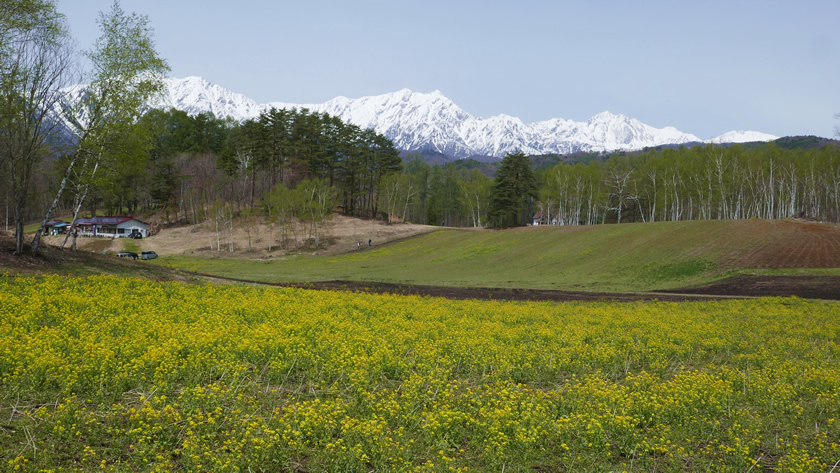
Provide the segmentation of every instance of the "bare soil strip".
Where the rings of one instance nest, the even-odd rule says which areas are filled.
[[[349,281],[334,281],[299,283],[265,283],[171,269],[156,265],[134,265],[116,258],[86,251],[62,251],[48,243],[59,244],[60,237],[47,238],[39,256],[11,256],[14,246],[11,236],[0,230],[0,274],[21,272],[32,273],[59,271],[68,266],[86,268],[88,273],[113,272],[162,279],[189,280],[197,277],[220,282],[225,281],[261,285],[297,287],[315,289],[413,295],[463,299],[519,301],[612,301],[623,302],[646,301],[683,301],[731,298],[794,296],[805,298],[840,300],[840,276],[760,276],[740,275],[701,286],[642,293],[591,292],[536,289],[492,288],[470,288]],[[840,227],[801,221],[744,221],[732,223],[743,228],[743,235],[773,235],[772,241],[757,243],[754,251],[738,253],[736,260],[722,262],[722,266],[737,268],[765,268],[798,267],[829,268],[840,267]],[[330,223],[331,244],[327,250],[315,251],[311,254],[337,254],[357,251],[359,241],[370,239],[379,247],[433,231],[435,227],[406,224],[394,225],[337,216]],[[215,234],[203,225],[164,228],[155,236],[134,242],[142,249],[155,249],[161,254],[213,253],[209,251]],[[124,242],[120,240],[81,239],[80,245],[95,244],[108,246],[85,248],[96,253],[106,250],[113,252],[121,250]],[[264,228],[251,242],[257,247],[266,245]],[[237,248],[247,248],[248,236],[241,230],[238,235]],[[241,254],[249,258],[260,257],[260,251]]]
[[[458,299],[513,301],[590,302],[594,301],[617,302],[660,301],[672,302],[701,301],[719,299],[796,296],[804,298],[840,300],[840,276],[738,276],[710,285],[701,287],[643,293],[597,292],[583,292],[542,289],[498,288],[468,288],[384,283],[380,282],[330,281],[299,283],[271,283],[223,277],[200,273],[184,272],[193,276],[214,280],[280,287],[294,287],[319,290],[332,290],[384,294],[412,295]]]
[[[660,292],[669,293],[715,295],[729,296],[780,297],[795,296],[802,298],[840,300],[840,276],[815,276],[811,275],[795,276],[761,276],[739,275],[709,284],[691,288],[685,288]]]

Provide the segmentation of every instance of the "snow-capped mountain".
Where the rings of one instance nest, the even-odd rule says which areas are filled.
[[[165,95],[152,105],[159,108],[173,107],[191,114],[211,112],[217,116],[243,120],[256,117],[263,111],[272,108],[306,108],[314,112],[327,113],[364,128],[371,128],[392,140],[399,150],[433,150],[458,158],[480,155],[502,158],[506,153],[519,151],[529,154],[566,154],[578,151],[634,150],[654,146],[701,142],[699,138],[671,127],[655,128],[628,117],[603,111],[584,122],[556,119],[526,124],[516,117],[498,115],[486,119],[473,116],[460,108],[440,92],[420,93],[405,89],[392,93],[355,99],[338,97],[321,104],[293,104],[278,102],[260,104],[241,94],[235,93],[198,77],[188,77],[183,79],[167,78]],[[777,137],[755,132],[729,132],[708,142],[769,141]]]
[[[759,142],[763,142],[772,141],[778,139],[779,137],[761,132],[751,131],[731,131],[706,141],[709,143],[717,144],[722,143],[736,143]]]
[[[192,76],[181,79],[171,78],[164,79],[166,85],[163,97],[150,105],[156,108],[174,108],[185,112],[192,116],[201,113],[212,112],[216,117],[223,118],[230,117],[238,121],[257,117],[262,111],[271,107],[265,105],[261,105],[244,95],[236,93],[198,77]]]

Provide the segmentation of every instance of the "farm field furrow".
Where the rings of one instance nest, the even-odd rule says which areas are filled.
[[[789,298],[676,303],[508,303],[258,287],[193,285],[111,277],[1,276],[0,289],[0,457],[9,471],[509,471],[743,471],[826,472],[840,459],[840,304]]]
[[[265,258],[258,261],[237,257],[167,256],[161,263],[173,267],[226,277],[268,282],[350,281],[461,287],[521,288],[597,292],[609,291],[624,292],[670,290],[700,285],[738,272],[752,270],[840,273],[840,252],[833,251],[840,246],[840,227],[799,221],[713,220],[624,224],[581,227],[534,227],[495,231],[440,230],[391,244],[335,255]]]

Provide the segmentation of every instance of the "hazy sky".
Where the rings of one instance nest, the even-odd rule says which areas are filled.
[[[170,62],[172,77],[198,76],[260,102],[321,103],[339,95],[354,98],[409,89],[420,92],[439,90],[467,112],[485,118],[500,114],[516,116],[527,122],[558,118],[582,121],[604,110],[633,117],[655,127],[672,126],[707,140],[730,130],[754,130],[781,136],[807,134],[832,137],[840,104],[840,0],[681,1],[383,0],[288,1],[250,0],[122,0],[123,10],[148,16],[159,52]],[[58,0],[58,9],[66,14],[81,49],[90,49],[98,35],[97,12],[110,10],[111,0]]]

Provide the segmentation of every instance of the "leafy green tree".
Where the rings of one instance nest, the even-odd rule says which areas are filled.
[[[138,121],[148,100],[163,89],[163,74],[169,70],[166,61],[159,56],[152,39],[152,31],[147,17],[124,12],[116,0],[108,13],[100,13],[98,22],[102,32],[93,49],[87,55],[92,65],[89,84],[75,106],[67,105],[65,109],[65,117],[72,125],[76,140],[76,148],[60,185],[55,199],[47,212],[33,240],[32,251],[36,252],[43,229],[61,200],[68,181],[77,166],[76,172],[91,183],[102,161],[104,153],[113,148],[112,143],[121,139],[120,134],[131,133],[131,126]],[[83,197],[74,212],[74,221],[78,214]],[[89,188],[88,184],[82,188],[85,195]]]
[[[394,217],[398,217],[404,221],[405,219],[405,213],[409,201],[413,196],[416,191],[412,189],[412,183],[407,174],[401,173],[392,173],[383,178],[380,188],[380,196],[381,204],[380,208],[384,207],[387,218],[389,224],[393,223]]]
[[[487,224],[488,203],[490,194],[492,189],[493,181],[478,169],[472,169],[459,183],[459,198],[461,203],[462,209],[466,212],[474,227],[482,227]]]
[[[46,36],[52,36],[65,28],[60,24],[64,17],[56,11],[54,0],[4,0],[0,5],[0,59],[5,61],[15,54],[14,49],[20,44],[31,40],[31,35]]]
[[[70,37],[63,16],[57,12],[53,2],[36,0],[4,0],[0,9],[0,183],[7,192],[5,199],[11,200],[14,216],[16,239],[15,254],[21,254],[23,247],[23,224],[29,210],[31,180],[35,166],[45,155],[52,153],[59,144],[59,122],[51,114],[61,98],[61,88],[65,86],[71,61]],[[33,251],[38,247],[35,241]]]
[[[141,202],[149,199],[149,184],[152,178],[149,174],[151,141],[148,130],[138,124],[133,124],[128,129],[128,133],[122,133],[108,142],[108,147],[102,154],[102,162],[100,169],[92,183],[98,192],[106,211],[110,215],[121,215],[126,212],[131,215],[139,211]],[[169,196],[173,202],[177,195],[174,188]]]
[[[146,208],[165,211],[167,222],[174,211],[175,219],[192,219],[193,223],[200,221],[196,218],[218,196],[212,195],[219,187],[221,183],[232,180],[218,175],[219,171],[231,176],[239,173],[239,163],[235,152],[231,152],[232,134],[241,127],[225,119],[216,118],[212,113],[204,113],[193,116],[173,108],[169,110],[153,109],[144,114],[140,120],[143,130],[148,136],[151,144],[145,169],[133,177],[134,181],[140,183],[139,191],[134,193]],[[211,169],[204,169],[203,163],[210,161],[216,164]],[[204,175],[208,170],[211,176]]]
[[[179,182],[179,174],[173,158],[177,152],[170,136],[171,118],[176,116],[176,109],[168,111],[153,109],[148,112],[141,118],[140,125],[144,127],[151,139],[151,147],[149,151],[148,170],[149,176],[149,191],[150,205],[154,208],[164,208],[168,222],[169,218],[169,213],[176,199]]]
[[[324,225],[336,207],[337,201],[334,189],[329,186],[329,182],[325,179],[313,178],[315,179],[305,179],[298,184],[295,190],[298,195],[297,201],[302,205],[298,217],[301,222],[308,226],[307,241],[313,242],[316,248],[320,246]]]
[[[367,148],[366,156],[368,160],[368,164],[365,168],[367,172],[365,186],[367,193],[366,199],[367,213],[372,217],[378,216],[378,209],[379,195],[382,178],[388,174],[401,171],[402,163],[398,151],[390,140],[372,130],[367,130],[363,135]]]
[[[267,180],[271,188],[284,180],[283,170],[290,154],[290,130],[294,113],[284,109],[273,108],[260,114],[257,122],[252,124],[246,124],[244,132],[245,141],[254,151],[256,168],[265,169],[268,175]]]
[[[283,184],[279,182],[264,199],[263,208],[266,213],[270,227],[270,232],[273,236],[275,225],[279,225],[279,231],[280,247],[284,249],[289,249],[289,234],[291,233],[294,237],[296,250],[300,247],[297,237],[297,224],[296,220],[301,205],[299,199],[300,193],[288,188]]]
[[[404,173],[408,176],[410,187],[414,188],[414,195],[407,203],[407,210],[404,214],[403,219],[408,221],[427,223],[427,211],[432,170],[432,166],[422,158],[419,154],[409,155],[406,161]]]
[[[459,216],[460,204],[460,184],[462,180],[455,166],[447,165],[433,168],[430,183],[430,192],[428,210],[428,214],[429,220],[425,223],[434,225],[451,226],[457,226],[460,222]]]
[[[533,200],[537,197],[537,183],[528,158],[525,154],[519,152],[510,153],[504,157],[495,178],[490,200],[490,218],[495,227],[507,227],[525,225],[530,218]]]

